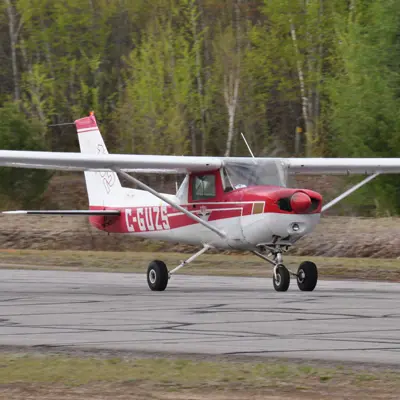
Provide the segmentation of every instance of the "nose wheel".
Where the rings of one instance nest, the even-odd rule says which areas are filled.
[[[273,277],[273,285],[275,290],[279,292],[284,292],[288,290],[290,283],[290,274],[296,277],[298,287],[302,291],[313,291],[317,285],[318,277],[318,271],[316,265],[310,261],[306,261],[300,264],[296,273],[289,270],[283,265],[282,258],[282,249],[279,245],[273,246],[264,246],[263,247],[269,250],[273,257],[272,259],[265,255],[257,251],[253,251],[254,254],[265,260],[274,266]]]
[[[287,268],[283,265],[278,265],[274,268],[273,281],[273,285],[275,290],[279,292],[283,292],[288,290],[290,283],[290,274]]]

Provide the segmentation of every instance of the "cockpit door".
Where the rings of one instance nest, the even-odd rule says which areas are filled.
[[[226,188],[221,170],[209,172],[190,174],[189,195],[189,210],[201,218],[227,233],[230,238],[242,239],[242,234],[240,221],[241,213],[241,208],[233,202],[229,202],[229,192],[233,188]],[[213,242],[216,238],[215,233],[200,225],[195,233],[199,233]]]

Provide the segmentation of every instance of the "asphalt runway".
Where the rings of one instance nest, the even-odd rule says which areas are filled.
[[[274,292],[270,279],[218,277],[173,276],[165,293],[157,293],[149,291],[144,274],[96,273],[51,271],[0,270],[0,345],[31,346],[63,346],[70,349],[94,348],[140,352],[159,352],[299,358],[337,361],[400,364],[400,284],[350,281],[321,281],[313,293],[300,293],[294,280],[287,294]]]

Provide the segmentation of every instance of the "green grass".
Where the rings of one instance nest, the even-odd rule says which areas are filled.
[[[123,252],[36,250],[0,250],[0,268],[56,269],[94,271],[125,272],[145,272],[148,264],[153,259],[162,259],[170,269],[189,256],[188,254],[151,252]],[[310,259],[316,263],[319,269],[320,277],[344,279],[349,278],[400,281],[400,259],[345,258],[333,257],[307,257],[285,256],[284,259],[287,266],[295,271],[301,262]],[[252,254],[204,254],[191,264],[181,270],[180,273],[198,275],[252,276],[266,277],[271,275],[270,265]]]
[[[69,386],[77,386],[100,382],[127,383],[144,383],[163,387],[186,388],[197,389],[205,386],[215,388],[230,388],[234,387],[258,389],[276,387],[286,384],[293,386],[304,384],[315,386],[330,384],[341,384],[345,383],[351,386],[360,387],[366,384],[389,383],[392,388],[400,388],[400,376],[394,371],[385,371],[365,372],[349,368],[325,367],[312,366],[286,361],[241,362],[215,361],[192,361],[184,359],[168,359],[164,358],[123,360],[119,358],[103,359],[56,356],[14,355],[0,354],[0,385],[21,383],[40,384],[59,384]]]

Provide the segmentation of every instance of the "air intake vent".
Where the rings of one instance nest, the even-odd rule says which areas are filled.
[[[290,203],[290,197],[286,198],[281,198],[277,203],[279,208],[283,211],[287,211],[291,212],[292,210]]]
[[[316,208],[318,208],[320,204],[320,200],[313,198],[311,198],[312,203],[308,211],[308,212],[312,212],[316,210],[318,209]]]

